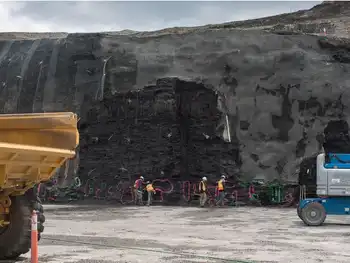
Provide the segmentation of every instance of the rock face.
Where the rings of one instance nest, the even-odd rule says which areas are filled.
[[[297,183],[299,165],[303,159],[320,151],[324,143],[323,132],[330,121],[348,121],[350,110],[348,106],[350,99],[350,41],[345,38],[335,38],[336,34],[349,37],[349,16],[350,4],[346,2],[322,3],[310,10],[263,19],[197,28],[183,29],[125,35],[111,34],[72,34],[59,38],[39,38],[32,40],[4,40],[0,42],[0,73],[1,85],[0,108],[3,113],[26,112],[69,111],[77,112],[81,118],[80,170],[76,170],[78,162],[59,172],[69,178],[66,174],[78,173],[83,182],[98,180],[113,186],[120,179],[133,181],[140,173],[151,179],[193,182],[205,175],[213,182],[222,173],[226,173],[231,181],[261,179],[267,182],[274,180]]]

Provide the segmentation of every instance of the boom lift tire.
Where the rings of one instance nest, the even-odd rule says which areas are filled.
[[[301,218],[306,225],[311,226],[318,226],[323,224],[326,218],[326,211],[322,204],[321,204],[317,202],[312,202],[308,204],[300,211]]]
[[[45,216],[43,214],[43,208],[39,200],[34,200],[34,203],[32,203],[28,200],[28,196],[24,195],[25,196],[15,196],[11,197],[10,215],[9,216],[10,220],[10,224],[2,230],[0,230],[0,260],[4,260],[15,259],[21,255],[29,252],[31,244],[31,218],[32,210],[38,208],[38,239],[40,241],[41,233],[44,229],[43,224],[45,220]]]
[[[298,217],[301,219],[302,219],[301,216],[301,212],[302,210],[299,206],[298,204],[297,213]]]

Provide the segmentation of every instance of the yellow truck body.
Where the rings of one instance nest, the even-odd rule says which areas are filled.
[[[0,115],[0,260],[15,259],[29,251],[31,239],[30,231],[32,210],[37,211],[37,217],[38,241],[44,229],[43,224],[45,221],[44,211],[41,201],[33,187],[35,184],[49,180],[55,173],[56,169],[63,165],[66,160],[75,156],[77,147],[79,142],[79,135],[77,127],[78,119],[76,114],[68,112],[57,113],[23,114],[8,114]]]
[[[77,127],[78,118],[76,114],[68,112],[60,112],[56,113],[24,114],[8,114],[0,115],[0,196],[21,195],[27,190],[36,184],[50,179],[58,168],[62,166],[66,160],[75,156],[77,147],[79,143],[79,135]]]

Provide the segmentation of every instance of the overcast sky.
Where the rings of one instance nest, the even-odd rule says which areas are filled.
[[[259,2],[221,2],[217,1],[199,2],[188,2],[180,1],[172,2],[168,1],[162,2],[115,2],[89,1],[85,2],[81,1],[76,2],[70,1],[46,1],[36,2],[32,1],[18,2],[0,2],[0,32],[19,31],[44,32],[83,32],[116,31],[127,29],[142,31],[146,31],[177,26],[192,26],[249,19],[289,12],[301,9],[308,9],[322,1],[283,1],[277,2],[273,1]]]

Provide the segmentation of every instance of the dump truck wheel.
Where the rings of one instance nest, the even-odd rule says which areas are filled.
[[[44,230],[44,225],[43,225],[46,219],[43,213],[44,213],[44,210],[40,200],[39,198],[35,204],[34,203],[33,209],[37,211],[38,225],[38,242],[41,238],[41,235]]]
[[[43,207],[39,198],[38,198],[36,202],[34,202],[33,207],[33,209],[41,213],[41,214],[44,213]]]
[[[322,204],[315,202],[314,202],[307,204],[301,211],[301,218],[306,225],[313,226],[318,226],[323,224],[326,218],[326,211]]]
[[[25,196],[16,196],[11,198],[10,216],[10,224],[1,232],[0,237],[0,260],[9,259],[15,259],[19,256],[28,252],[30,248],[31,234],[31,206]]]

